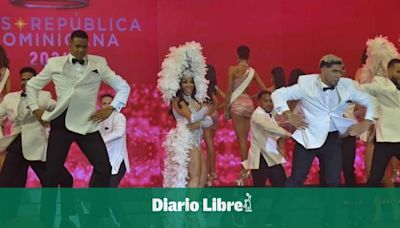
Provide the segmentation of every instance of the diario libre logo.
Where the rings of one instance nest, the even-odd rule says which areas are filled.
[[[181,201],[176,201],[170,200],[166,197],[162,198],[152,198],[152,212],[252,212],[251,195],[252,194],[246,193],[246,197],[241,201],[229,201],[214,197],[210,199],[208,198],[203,198],[201,202],[193,200],[187,197]]]

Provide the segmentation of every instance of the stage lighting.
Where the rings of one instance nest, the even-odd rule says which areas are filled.
[[[18,6],[30,8],[46,8],[61,9],[82,8],[88,6],[89,2],[89,0],[10,0],[11,3]]]

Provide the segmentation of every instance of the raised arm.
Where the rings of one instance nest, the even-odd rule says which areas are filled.
[[[275,108],[274,108],[278,114],[281,114],[287,111],[290,111],[290,108],[288,106],[287,102],[293,100],[298,100],[304,97],[304,93],[303,91],[298,84],[294,85],[289,87],[283,87],[276,90],[272,93],[271,97]]]
[[[111,104],[111,105],[116,111],[120,112],[122,108],[126,106],[127,102],[130,92],[130,87],[128,83],[120,76],[118,75],[112,70],[110,68],[107,64],[106,60],[104,59],[103,69],[100,73],[102,78],[104,82],[113,88],[116,92],[115,96]]]

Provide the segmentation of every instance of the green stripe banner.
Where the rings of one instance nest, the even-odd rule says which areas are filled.
[[[400,190],[396,188],[223,188],[187,189],[137,188],[120,188],[116,189],[106,188],[76,189],[30,189],[2,188],[0,192],[0,227],[106,227],[256,227],[386,227],[398,227],[400,223]]]

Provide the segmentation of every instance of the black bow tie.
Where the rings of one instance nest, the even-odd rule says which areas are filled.
[[[85,60],[79,60],[75,58],[73,58],[72,61],[73,64],[77,63],[77,62],[82,65],[86,64],[85,63]]]
[[[324,87],[323,90],[324,92],[328,90],[334,90],[335,87],[333,86],[329,86],[331,87]]]
[[[24,92],[22,92],[21,95],[21,97],[26,97],[26,93]]]

